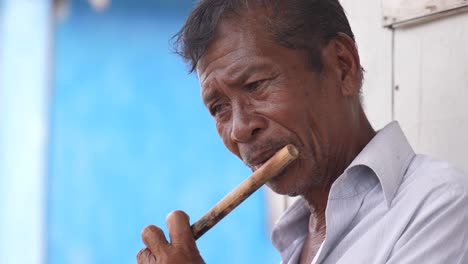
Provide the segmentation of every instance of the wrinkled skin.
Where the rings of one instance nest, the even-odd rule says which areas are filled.
[[[262,27],[265,22],[256,17],[241,20],[234,18],[225,19],[218,27],[216,35],[198,64],[197,72],[201,86],[202,99],[215,121],[217,130],[227,148],[253,170],[257,169],[278,150],[287,144],[293,144],[299,149],[300,157],[267,184],[275,192],[292,196],[300,195],[314,208],[315,226],[310,230],[317,230],[320,236],[311,233],[309,237],[325,237],[325,210],[330,186],[375,134],[363,112],[359,98],[359,91],[362,78],[358,54],[353,40],[341,33],[322,48],[323,72],[316,72],[309,66],[303,51],[285,48],[273,42]],[[153,226],[143,230],[143,239],[148,248],[139,253],[138,264],[161,263],[203,263],[190,231],[188,220],[179,212],[167,220],[172,243],[166,241],[160,229]],[[309,240],[311,252],[304,252],[301,262],[310,263],[321,241]]]
[[[161,229],[153,225],[145,227],[142,232],[142,237],[143,241],[147,247],[139,251],[137,255],[137,264],[180,264],[184,263],[189,264],[198,264],[205,263],[200,255],[196,246],[194,238],[191,232],[188,215],[181,211],[175,211],[170,214],[167,219],[167,225],[170,235],[170,242],[166,240],[164,233]]]

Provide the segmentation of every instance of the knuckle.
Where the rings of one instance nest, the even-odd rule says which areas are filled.
[[[156,259],[155,258],[152,254],[148,248],[147,248],[140,250],[137,254],[137,264],[146,264],[155,263]]]

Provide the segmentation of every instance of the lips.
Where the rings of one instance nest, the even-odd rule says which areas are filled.
[[[250,159],[246,162],[249,167],[254,171],[258,170],[262,166],[277,152],[280,148],[271,150],[269,150],[256,153],[252,153],[249,155]]]
[[[253,169],[255,171],[259,169],[265,162],[261,162],[263,163],[260,163],[254,166]]]

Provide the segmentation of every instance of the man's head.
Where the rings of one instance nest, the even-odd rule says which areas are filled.
[[[362,76],[359,59],[350,27],[341,7],[336,0],[206,0],[200,2],[178,35],[179,51],[191,64],[192,70],[196,70],[201,84],[203,100],[216,122],[217,130],[227,148],[254,170],[260,166],[278,150],[290,142],[298,147],[301,156],[280,175],[269,182],[269,186],[276,192],[291,195],[303,194],[312,188],[324,188],[338,176],[355,156],[359,127],[365,118],[359,100],[359,92]]]
[[[218,25],[226,18],[235,17],[241,20],[249,15],[256,16],[264,16],[264,30],[272,40],[278,44],[288,48],[302,50],[306,53],[311,67],[316,70],[321,70],[322,66],[320,55],[320,49],[340,32],[346,34],[354,40],[354,36],[342,7],[337,0],[201,0],[193,11],[183,27],[176,36],[176,51],[191,65],[191,71],[195,71],[199,60],[203,55],[211,41],[215,36]]]

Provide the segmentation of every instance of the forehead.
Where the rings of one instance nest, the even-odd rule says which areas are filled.
[[[206,78],[206,74],[218,68],[227,66],[233,63],[251,63],[263,56],[267,56],[269,46],[273,44],[270,40],[263,23],[260,19],[249,16],[235,17],[223,19],[218,26],[215,34],[203,55],[198,62],[196,70],[200,81]]]

